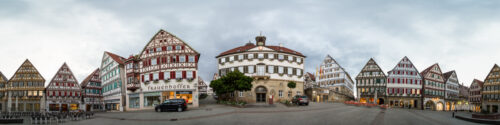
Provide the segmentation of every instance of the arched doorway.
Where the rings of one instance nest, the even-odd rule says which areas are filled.
[[[266,102],[266,97],[267,89],[265,87],[261,86],[260,86],[255,89],[256,97],[256,101],[257,103],[262,102],[266,103],[264,102]]]
[[[444,106],[445,105],[441,102],[438,102],[436,105],[436,109],[435,107],[436,111],[442,111]]]
[[[380,98],[379,98],[377,102],[378,102],[379,106],[380,105],[384,104],[384,99]]]
[[[425,104],[425,109],[430,110],[435,110],[436,108],[433,101],[427,101]]]

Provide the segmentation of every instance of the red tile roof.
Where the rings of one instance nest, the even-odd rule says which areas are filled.
[[[312,74],[308,72],[306,73],[311,79],[311,80],[315,81],[315,76]]]
[[[125,58],[122,57],[117,55],[110,52],[105,51],[105,53],[106,53],[114,60],[120,64],[124,64],[124,62]]]
[[[89,75],[84,79],[80,85],[82,88],[87,86],[87,85],[92,77],[93,77],[95,73],[99,72],[101,70],[98,68],[95,70]]]
[[[218,55],[217,57],[223,56],[225,55],[237,53],[247,51],[253,48],[258,47],[252,43],[247,43],[246,45],[237,47],[224,52]],[[295,51],[285,47],[275,46],[264,46],[266,47],[274,50],[280,52],[296,55],[301,56],[305,56],[302,53]]]

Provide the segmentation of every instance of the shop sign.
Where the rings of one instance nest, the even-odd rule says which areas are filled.
[[[192,94],[192,91],[177,91],[176,94]]]
[[[186,85],[178,84],[176,85],[163,85],[153,86],[149,86],[147,87],[147,91],[165,91],[170,90],[185,89],[192,89],[191,86],[192,85]]]

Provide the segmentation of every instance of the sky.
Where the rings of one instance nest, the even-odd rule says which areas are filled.
[[[161,29],[168,31],[182,39],[201,54],[199,65],[200,76],[208,83],[217,69],[215,56],[224,51],[243,45],[248,42],[255,42],[255,37],[261,33],[267,37],[266,45],[277,45],[281,43],[286,47],[300,52],[307,56],[305,63],[305,71],[313,73],[328,53],[354,78],[370,58],[374,58],[386,73],[390,70],[406,55],[420,71],[435,63],[439,63],[443,72],[456,70],[460,83],[469,86],[473,79],[483,80],[496,62],[500,64],[500,1],[486,0],[417,0],[387,0],[383,1],[373,0],[289,0],[285,1],[275,0],[228,1],[217,0],[181,1],[147,0],[136,1],[128,0],[110,0],[106,1],[96,0],[85,1],[67,0],[60,1],[44,0],[7,0],[0,2],[0,70],[7,78],[11,77],[24,60],[29,59],[35,66],[46,80],[46,86],[65,61],[80,82],[95,69],[99,67],[104,51],[109,51],[124,57],[139,53],[154,34]]]

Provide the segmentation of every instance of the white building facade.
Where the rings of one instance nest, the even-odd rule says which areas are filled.
[[[387,99],[389,106],[394,107],[407,108],[420,109],[422,104],[421,100],[422,94],[421,95],[422,89],[422,78],[418,71],[411,61],[405,56],[402,60],[400,60],[396,66],[388,72],[387,79]]]
[[[125,76],[124,63],[123,65],[124,58],[112,53],[108,52],[104,52],[100,69],[100,76],[102,84],[102,88],[103,98],[105,105],[105,110],[125,111],[124,110],[125,102],[124,98],[125,94],[125,85],[123,81],[125,81]]]
[[[325,59],[324,59],[317,72],[316,78],[315,78],[317,83],[320,87],[327,88],[332,91],[334,95],[330,95],[328,101],[337,102],[342,102],[350,100],[354,100],[354,83],[352,79],[349,74],[349,73],[346,72],[344,68],[339,65],[339,63],[329,55],[327,55]]]

